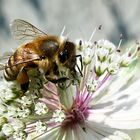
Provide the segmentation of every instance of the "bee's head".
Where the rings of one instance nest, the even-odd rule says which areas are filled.
[[[67,41],[66,41],[59,53],[58,56],[60,63],[64,66],[71,69],[75,67],[76,61],[76,56],[75,58],[76,55],[75,44],[71,42]]]

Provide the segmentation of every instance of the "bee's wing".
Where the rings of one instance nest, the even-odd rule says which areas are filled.
[[[10,26],[11,32],[13,36],[17,42],[19,44],[23,44],[31,41],[38,37],[42,36],[46,36],[47,34],[43,32],[31,24],[25,21],[20,19],[17,19],[13,21]]]
[[[13,53],[12,51],[10,52],[6,52],[2,54],[4,55],[0,56],[0,71],[5,69],[6,67],[10,56],[14,54]]]
[[[30,59],[19,62],[16,63],[11,66],[8,66],[7,63],[0,63],[0,71],[10,67],[18,66],[18,65],[31,62],[36,61],[41,59],[39,58],[32,58],[34,59]]]
[[[6,65],[5,67],[5,64],[0,63],[0,71],[5,69]]]
[[[2,56],[0,56],[0,62],[7,60],[8,60],[11,55],[13,55],[14,52],[10,51],[8,52],[4,52]]]

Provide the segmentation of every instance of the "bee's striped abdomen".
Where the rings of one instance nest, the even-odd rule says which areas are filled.
[[[17,76],[19,72],[18,66],[14,66],[15,63],[15,59],[13,54],[9,59],[6,67],[4,71],[4,76],[7,81],[11,81],[16,80]]]

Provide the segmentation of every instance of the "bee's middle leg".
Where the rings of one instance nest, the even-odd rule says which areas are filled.
[[[62,83],[67,81],[68,80],[70,79],[67,77],[63,77],[55,79],[56,78],[47,77],[46,75],[46,79],[51,82],[57,84],[58,83]]]

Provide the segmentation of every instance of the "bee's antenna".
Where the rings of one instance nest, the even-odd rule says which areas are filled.
[[[68,37],[68,36],[73,32],[71,31],[65,35],[66,37],[67,39]]]
[[[101,30],[102,26],[103,25],[99,25],[99,27],[96,27],[93,31],[89,39],[89,43],[91,41],[97,30]]]
[[[64,32],[65,32],[66,27],[64,26],[61,32],[60,36],[63,36],[65,37],[68,38],[68,37],[72,32],[67,33],[66,35],[64,36]]]
[[[65,29],[65,25],[64,25],[62,30],[60,34],[60,36],[63,36]]]

